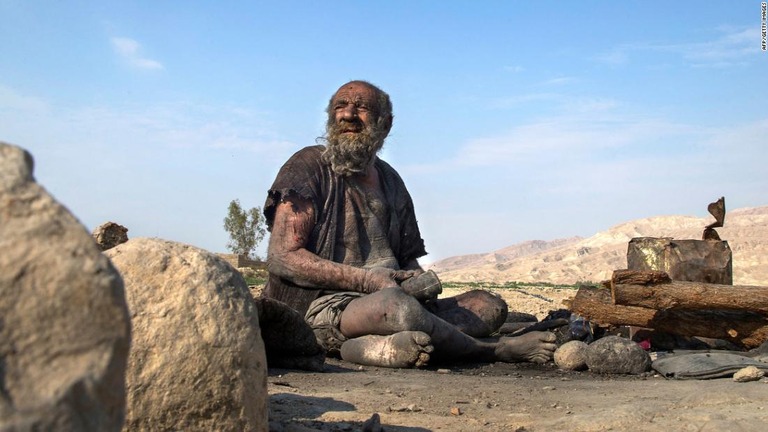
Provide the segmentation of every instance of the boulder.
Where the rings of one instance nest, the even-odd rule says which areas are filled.
[[[569,371],[576,370],[582,370],[586,369],[586,353],[589,345],[584,342],[576,340],[572,340],[562,345],[554,352],[554,362],[560,369]]]
[[[127,382],[128,398],[125,430],[178,430],[267,431],[267,416],[266,362],[263,342],[260,333],[257,310],[242,276],[226,262],[214,254],[191,246],[158,239],[136,238],[105,252],[122,274],[133,325],[133,344],[128,363]]]
[[[127,235],[128,229],[125,227],[113,222],[106,222],[98,227],[93,231],[92,235],[96,242],[98,244],[102,251],[106,250],[128,241],[128,237]]]
[[[20,148],[0,142],[0,431],[30,430],[117,431],[122,428],[125,416],[125,374],[130,342],[130,325],[122,279],[110,262],[101,252],[84,226],[64,207],[35,182],[33,175],[33,159],[29,153]]]
[[[624,338],[617,336],[607,336],[596,341],[589,345],[586,354],[586,364],[590,371],[600,373],[625,374],[639,374],[649,371],[651,364],[651,360],[649,355],[636,343]]]

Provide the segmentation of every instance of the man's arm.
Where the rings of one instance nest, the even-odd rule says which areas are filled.
[[[323,259],[305,248],[314,226],[315,217],[312,203],[308,200],[295,197],[285,199],[276,206],[275,214],[269,244],[267,262],[269,272],[304,287],[315,287],[369,293],[388,287],[398,286],[397,280],[402,280],[412,275],[412,272],[398,271],[383,268],[365,269],[342,264]]]

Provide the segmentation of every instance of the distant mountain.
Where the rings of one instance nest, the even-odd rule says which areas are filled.
[[[699,218],[687,216],[660,216],[636,220],[621,224],[587,238],[575,237],[550,241],[533,240],[507,247],[490,253],[452,257],[435,262],[430,268],[437,272],[441,280],[449,282],[546,282],[562,284],[573,284],[586,281],[602,281],[610,278],[613,270],[627,268],[626,255],[628,243],[634,237],[671,237],[675,239],[700,239],[705,226],[715,220],[711,218]],[[716,229],[721,238],[727,241],[733,253],[733,267],[734,285],[759,285],[768,286],[768,206],[731,210],[726,215],[724,227]]]

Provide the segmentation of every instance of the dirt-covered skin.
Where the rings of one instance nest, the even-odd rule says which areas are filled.
[[[350,339],[368,335],[389,335],[404,331],[417,331],[425,333],[429,336],[434,347],[433,359],[461,361],[471,360],[512,362],[529,361],[541,363],[551,359],[556,347],[554,334],[547,332],[533,332],[517,337],[478,340],[460,331],[454,323],[450,323],[429,312],[415,299],[399,288],[387,288],[354,300],[346,308],[341,318],[340,331]],[[361,340],[351,356],[343,356],[345,360],[358,362],[365,353],[379,352],[388,356],[380,357],[379,366],[393,364],[411,355],[410,345],[407,352],[401,355],[391,343],[387,344],[388,350],[382,352],[379,340]],[[374,364],[375,356],[367,355],[362,364]],[[373,346],[363,346],[372,342]],[[502,301],[490,296],[495,300]]]
[[[430,358],[429,354],[434,350],[429,336],[425,333],[417,331],[403,331],[390,335],[367,335],[348,340],[341,346],[341,357],[356,364],[401,368],[426,366]]]

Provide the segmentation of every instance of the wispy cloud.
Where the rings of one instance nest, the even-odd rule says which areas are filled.
[[[657,116],[629,111],[620,101],[603,98],[567,98],[550,95],[559,101],[560,113],[522,124],[500,134],[474,138],[462,145],[453,157],[418,168],[436,172],[446,172],[457,169],[496,168],[505,169],[510,166],[517,166],[529,170],[541,169],[556,164],[570,167],[594,163],[598,160],[616,160],[649,156],[663,158],[669,158],[690,151],[712,133],[712,128],[671,121]]]
[[[39,98],[22,94],[11,88],[0,86],[0,130],[7,134],[9,139],[19,136],[34,137],[35,141],[46,144],[55,143],[72,145],[84,154],[89,154],[89,149],[122,147],[135,149],[138,155],[143,150],[149,151],[182,152],[206,150],[256,153],[267,159],[285,157],[297,146],[277,134],[264,113],[247,107],[211,106],[182,103],[165,103],[139,107],[126,106],[118,107],[86,106],[65,108]]]
[[[517,106],[531,102],[551,100],[557,100],[560,96],[555,93],[543,92],[545,93],[531,93],[496,99],[490,102],[491,107],[497,109],[505,109]]]
[[[237,197],[259,206],[276,170],[298,147],[276,131],[269,114],[249,106],[206,105],[175,102],[152,103],[145,106],[133,105],[98,106],[66,105],[0,85],[0,140],[11,142],[30,151],[35,159],[35,178],[62,202],[87,226],[92,228],[107,220],[117,221],[130,228],[133,237],[154,236],[181,241],[214,250],[223,250],[227,237],[221,229],[221,219],[228,200]]]
[[[31,96],[22,95],[10,88],[0,85],[0,112],[4,109],[16,111],[35,112],[39,113],[47,110],[49,106],[43,99]]]
[[[134,39],[122,37],[113,37],[111,39],[112,47],[117,54],[132,67],[140,69],[153,70],[159,70],[164,69],[163,64],[155,60],[147,58],[141,55],[141,45]]]
[[[576,78],[572,77],[565,76],[563,77],[558,77],[547,80],[542,82],[541,85],[550,86],[555,86],[564,85],[572,83],[576,81]]]
[[[615,66],[627,64],[629,57],[627,52],[631,49],[627,46],[620,46],[613,49],[609,51],[601,53],[593,57],[597,62]]]
[[[522,66],[516,65],[507,65],[509,66],[504,66],[503,69],[508,72],[517,73],[521,72],[525,70]]]
[[[598,62],[614,66],[628,64],[636,53],[646,52],[668,53],[681,59],[692,67],[723,67],[742,66],[748,64],[748,56],[755,53],[759,50],[758,43],[760,36],[760,28],[756,27],[734,29],[730,27],[718,29],[720,36],[708,40],[699,42],[677,43],[641,43],[620,45],[606,52],[598,54],[593,58]]]
[[[570,114],[549,118],[517,127],[506,134],[500,136],[474,139],[464,146],[456,159],[457,164],[465,166],[502,166],[528,164],[577,164],[596,159],[629,157],[644,153],[643,149],[649,153],[659,154],[661,143],[673,141],[677,143],[690,141],[703,132],[692,126],[654,118],[633,118],[612,114],[596,115],[586,110],[579,114]]]
[[[690,214],[720,196],[726,196],[734,206],[764,204],[768,181],[764,168],[768,162],[764,138],[768,133],[768,118],[738,124],[708,125],[673,121],[660,116],[634,111],[619,102],[601,101],[575,101],[573,110],[519,125],[506,132],[468,140],[448,160],[402,167],[400,171],[412,180],[409,186],[421,209],[420,221],[431,251],[446,256],[462,252],[454,244],[471,245],[476,251],[489,250],[524,239],[591,234],[618,222],[640,217],[665,214]],[[449,204],[454,196],[470,196],[474,206],[465,206],[458,210]],[[470,219],[473,227],[494,226],[493,236],[481,230],[455,230]],[[437,186],[434,178],[442,179]]]

